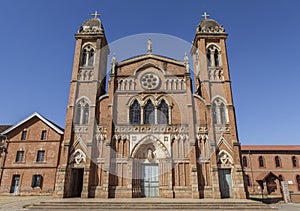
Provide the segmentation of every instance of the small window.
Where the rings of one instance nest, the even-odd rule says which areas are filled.
[[[41,134],[41,140],[46,140],[46,136],[47,132],[46,130],[43,130]]]
[[[40,162],[44,162],[44,158],[45,152],[44,150],[39,150],[37,156],[37,160],[35,161]]]
[[[275,165],[277,168],[281,167],[281,162],[279,156],[276,156],[275,159]]]
[[[250,178],[249,175],[245,175],[246,179],[246,184],[247,186],[251,186]]]
[[[22,162],[24,159],[24,151],[17,151],[16,160],[16,162]]]
[[[245,156],[244,155],[242,159],[243,167],[247,167],[248,166],[247,157]]]
[[[296,178],[296,182],[298,187],[298,191],[300,191],[300,175],[297,175]]]
[[[296,157],[294,155],[292,158],[292,163],[293,167],[298,167],[298,161]]]
[[[26,140],[27,132],[28,131],[24,130],[22,131],[21,140]]]
[[[43,178],[41,175],[37,174],[32,176],[32,180],[31,187],[34,188],[38,187],[42,188],[42,184]]]
[[[264,160],[265,159],[261,156],[259,156],[259,167],[265,167]]]

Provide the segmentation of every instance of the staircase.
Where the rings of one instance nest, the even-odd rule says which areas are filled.
[[[260,202],[248,200],[228,199],[169,199],[153,198],[131,199],[93,199],[71,198],[66,199],[53,199],[46,201],[42,201],[38,203],[33,204],[24,206],[24,208],[31,210],[99,210],[155,210],[200,210],[204,209],[233,210],[275,210],[277,209],[265,204]]]

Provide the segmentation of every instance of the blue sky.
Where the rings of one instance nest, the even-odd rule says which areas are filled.
[[[191,0],[187,1],[155,0],[148,1],[134,0],[42,0],[4,0],[0,2],[1,49],[0,53],[1,63],[1,95],[0,124],[14,124],[35,111],[64,127],[64,123],[70,83],[75,40],[73,36],[84,21],[96,10],[100,12],[108,41],[115,44],[117,40],[125,37],[143,33],[159,33],[171,35],[190,43],[194,38],[196,26],[200,23],[202,13],[206,11],[224,27],[229,36],[227,40],[227,46],[239,135],[242,144],[300,144],[300,126],[299,119],[300,115],[299,82],[300,76],[298,63],[300,59],[300,43],[299,39],[300,29],[300,17],[299,13],[300,1],[253,0],[249,1],[233,0]],[[153,42],[154,53],[179,59],[183,52],[166,55]]]

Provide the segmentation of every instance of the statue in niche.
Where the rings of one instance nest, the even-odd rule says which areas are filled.
[[[154,157],[154,155],[152,149],[149,148],[147,151],[147,159],[149,162],[153,161]]]

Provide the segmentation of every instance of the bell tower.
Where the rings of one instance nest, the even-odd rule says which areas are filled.
[[[200,185],[204,191],[204,195],[211,195],[212,198],[246,198],[243,179],[243,174],[240,159],[240,144],[238,138],[234,108],[232,96],[231,83],[227,57],[226,44],[227,35],[223,27],[216,20],[209,19],[209,15],[205,12],[201,21],[197,27],[192,49],[191,53],[193,58],[195,87],[195,96],[204,102],[206,109],[206,122],[197,122],[207,128],[207,140],[208,144],[207,149],[209,155],[204,159],[199,159],[200,165],[207,167],[200,168],[199,173],[203,174],[206,170],[211,175],[211,179]]]
[[[94,12],[93,17],[84,22],[75,35],[76,42],[69,98],[66,117],[64,139],[61,146],[60,157],[60,161],[56,177],[55,191],[54,195],[58,197],[88,197],[90,192],[89,188],[95,176],[95,172],[90,170],[93,168],[93,147],[96,143],[95,139],[98,124],[97,99],[105,94],[107,59],[109,52],[103,26],[101,21],[98,17],[100,13]]]

